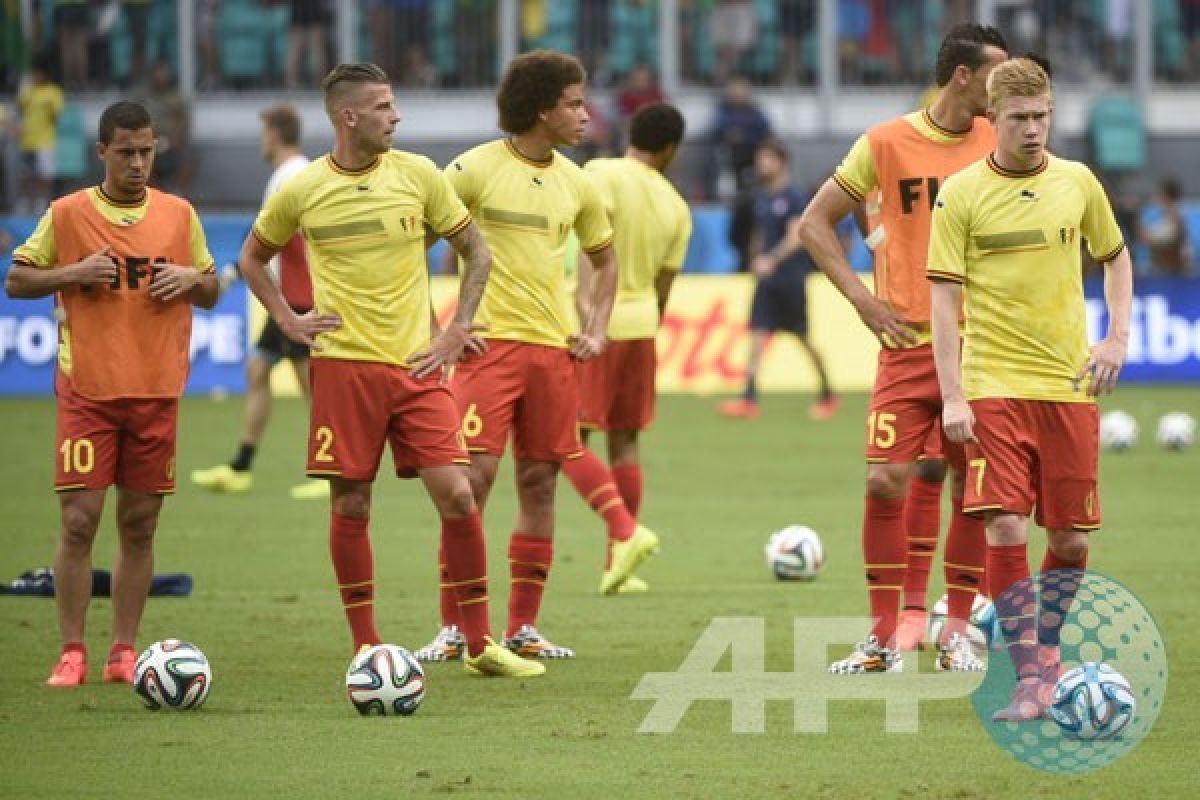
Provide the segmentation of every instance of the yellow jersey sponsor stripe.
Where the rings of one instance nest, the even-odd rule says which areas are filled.
[[[865,199],[865,194],[854,187],[842,176],[835,172],[832,177],[836,184],[856,201],[861,202]]]

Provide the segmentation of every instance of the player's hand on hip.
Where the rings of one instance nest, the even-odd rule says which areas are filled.
[[[568,338],[570,355],[577,360],[586,360],[597,357],[603,353],[606,345],[606,338],[585,333],[571,334]]]
[[[856,308],[860,317],[865,325],[872,331],[885,347],[890,348],[916,345],[918,341],[916,331],[886,303],[873,296],[870,296]]]
[[[165,302],[171,301],[184,296],[200,283],[203,276],[201,272],[193,267],[167,263],[155,263],[153,267],[153,274],[149,287],[149,294],[156,299]]]
[[[333,331],[341,327],[341,321],[339,317],[333,314],[320,313],[314,309],[302,315],[291,313],[285,318],[280,318],[276,320],[281,330],[290,340],[304,345],[315,351],[323,349],[316,340],[316,335]]]
[[[757,278],[762,279],[770,276],[776,271],[777,263],[772,256],[765,254],[760,254],[752,259],[750,266],[751,271]]]
[[[1089,396],[1111,393],[1115,388],[1126,354],[1126,344],[1118,340],[1107,338],[1091,347],[1088,359],[1074,380],[1078,384],[1088,377],[1086,391]]]
[[[973,429],[975,422],[975,417],[967,401],[960,400],[945,403],[942,412],[942,423],[947,438],[952,442],[960,444],[977,441]]]
[[[428,347],[410,356],[406,363],[414,377],[420,379],[440,371],[442,372],[440,382],[445,383],[448,378],[448,368],[462,359],[465,351],[479,354],[486,351],[486,343],[476,334],[486,328],[481,325],[472,325],[469,329],[452,322],[432,338]]]
[[[116,279],[118,272],[116,259],[111,255],[111,246],[107,245],[84,259],[75,265],[75,282],[82,286],[87,286],[110,283]]]

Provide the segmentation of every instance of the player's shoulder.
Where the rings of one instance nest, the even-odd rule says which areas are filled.
[[[1097,180],[1091,168],[1083,162],[1060,157],[1047,153],[1047,159],[1046,172],[1052,174],[1056,173],[1066,175],[1076,180],[1089,182]]]
[[[175,211],[185,211],[194,214],[195,211],[190,202],[186,199],[178,195],[152,188],[147,188],[147,200],[149,205],[161,209],[167,209]]]
[[[957,172],[950,175],[943,181],[939,190],[937,208],[944,207],[944,202],[949,200],[958,201],[975,196],[980,190],[981,184],[994,180],[997,176],[989,167],[986,158],[973,162]]]
[[[920,130],[924,115],[924,111],[915,111],[899,115],[875,124],[867,128],[863,135],[870,140],[905,138]]]
[[[447,168],[462,172],[487,169],[489,164],[493,164],[507,155],[504,139],[496,139],[475,146],[461,153],[453,158]]]
[[[403,173],[414,173],[425,175],[440,171],[432,159],[422,154],[396,149],[392,149],[381,156],[382,162],[381,166],[385,169]]]

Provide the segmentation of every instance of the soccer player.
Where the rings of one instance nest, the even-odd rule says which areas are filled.
[[[930,291],[924,276],[930,213],[938,185],[949,175],[986,155],[994,148],[995,135],[982,116],[986,110],[986,77],[994,66],[1007,58],[1005,41],[995,28],[970,24],[954,27],[941,43],[935,67],[939,93],[930,107],[875,126],[859,138],[840,167],[818,192],[797,226],[801,241],[821,269],[853,305],[866,325],[883,342],[867,420],[867,469],[865,509],[862,538],[872,629],[847,658],[832,663],[831,671],[840,674],[879,673],[903,669],[895,641],[906,561],[905,496],[915,460],[937,422],[941,407],[929,334]],[[955,482],[955,513],[948,533],[944,567],[950,618],[939,646],[938,667],[952,671],[984,669],[965,638],[965,625],[983,574],[984,537],[979,521],[960,513],[962,478],[960,469]],[[876,289],[873,295],[853,272],[840,245],[834,226],[877,188],[880,192],[880,217],[884,230],[883,242],[876,250]],[[961,460],[961,452],[947,452],[950,460]]]
[[[573,650],[549,642],[534,626],[552,561],[555,484],[560,463],[583,455],[577,432],[578,401],[573,362],[598,356],[603,350],[617,282],[613,234],[601,195],[590,178],[555,148],[579,144],[588,121],[584,95],[585,73],[577,58],[541,49],[517,56],[506,68],[497,93],[500,126],[509,136],[473,148],[454,159],[445,171],[456,192],[478,221],[493,256],[493,267],[480,308],[480,322],[486,326],[487,352],[468,358],[455,369],[455,392],[464,417],[462,427],[471,456],[471,480],[478,503],[485,505],[510,433],[514,447],[518,513],[509,548],[511,588],[505,642],[512,651],[537,658],[573,658]],[[564,288],[563,248],[572,227],[594,270],[590,317],[581,321],[581,331],[573,333],[567,325]],[[638,524],[624,541],[615,542],[608,582],[618,586],[658,545],[657,535]],[[441,631],[416,657],[426,660],[454,659],[461,652],[453,607],[447,602],[451,579],[442,569]]]
[[[589,160],[585,167],[601,194],[614,231],[613,245],[617,254],[618,287],[607,331],[608,344],[601,356],[578,363],[581,438],[586,442],[590,430],[606,432],[609,466],[585,447],[580,458],[564,461],[562,470],[581,497],[605,520],[609,546],[631,537],[642,502],[643,484],[638,448],[639,433],[648,427],[654,415],[656,362],[655,338],[675,277],[682,267],[692,229],[690,209],[663,173],[675,156],[685,131],[684,117],[674,106],[658,103],[643,107],[630,118],[630,144],[622,157]],[[593,278],[590,258],[581,257],[575,303],[581,320],[591,316]],[[646,583],[633,574],[618,583],[608,562],[599,588],[603,594],[647,590]]]
[[[40,298],[54,293],[62,316],[55,388],[57,399],[55,478],[61,513],[60,535],[54,563],[57,613],[64,648],[46,684],[60,688],[86,683],[85,619],[92,587],[91,553],[109,485],[117,487],[116,513],[119,547],[113,573],[113,638],[102,680],[132,683],[137,631],[152,577],[153,541],[164,496],[174,491],[177,408],[188,372],[192,305],[211,309],[219,292],[214,267],[197,215],[185,200],[148,188],[155,151],[155,135],[145,107],[120,101],[104,109],[99,122],[96,152],[104,167],[103,183],[54,200],[27,241],[17,249],[4,288],[13,298]]]
[[[756,418],[759,414],[757,377],[762,355],[771,336],[780,330],[793,333],[811,361],[818,378],[818,399],[810,406],[809,414],[812,419],[827,419],[837,412],[838,400],[831,388],[824,361],[809,341],[806,279],[812,268],[811,261],[795,238],[788,235],[790,224],[799,219],[809,198],[791,184],[790,159],[785,144],[769,138],[755,152],[755,167],[761,187],[755,194],[753,202],[754,230],[751,240],[751,270],[757,279],[750,315],[751,342],[745,388],[742,397],[723,402],[718,409],[723,415],[738,418]]]
[[[325,106],[334,128],[333,152],[303,168],[267,200],[242,248],[239,265],[248,285],[288,338],[313,348],[310,370],[312,397],[307,473],[331,481],[330,551],[355,649],[381,642],[374,621],[373,561],[368,529],[373,483],[385,443],[389,443],[398,476],[420,477],[441,518],[441,536],[465,636],[466,668],[470,673],[530,677],[544,673],[544,665],[520,659],[492,641],[489,631],[485,546],[481,518],[468,481],[458,413],[443,372],[475,344],[470,326],[488,276],[490,257],[479,231],[444,177],[428,158],[390,149],[399,118],[388,76],[374,64],[341,64],[321,82]],[[463,255],[465,268],[455,319],[430,340],[430,293],[425,259],[426,225]],[[265,269],[268,262],[300,229],[305,237],[314,289],[315,310],[297,315]]]
[[[229,463],[191,472],[192,483],[219,492],[241,493],[249,491],[253,486],[252,465],[257,447],[271,414],[272,400],[270,384],[271,371],[283,359],[289,360],[302,394],[308,400],[310,393],[308,376],[309,356],[308,348],[287,338],[273,319],[268,316],[246,366],[247,389],[241,439],[237,453]],[[275,168],[264,190],[263,205],[291,177],[310,163],[299,149],[301,135],[300,118],[291,105],[277,105],[262,111],[261,147],[263,156]],[[279,284],[284,298],[296,314],[306,314],[313,306],[312,287],[302,233],[296,233],[269,263],[270,274]],[[291,496],[298,499],[328,497],[329,481],[314,479],[291,488]]]
[[[1131,313],[1132,273],[1131,260],[1104,189],[1085,165],[1052,156],[1045,150],[1053,110],[1050,79],[1035,61],[1019,58],[996,67],[988,81],[988,115],[997,132],[995,153],[945,182],[933,215],[927,267],[932,289],[934,351],[943,401],[943,425],[950,441],[965,444],[969,468],[964,509],[986,519],[988,577],[1018,680],[1011,704],[993,715],[997,721],[1025,721],[1041,717],[1060,672],[1059,631],[1087,561],[1090,534],[1102,523],[1097,492],[1098,412],[1093,397],[1113,390],[1126,354]],[[1108,325],[1104,339],[1088,349],[1080,241],[1103,266]],[[1057,591],[1043,593],[1036,621],[1027,555],[1029,515],[1036,508],[1036,522],[1046,528],[1048,546],[1040,569],[1069,571]],[[957,314],[965,297],[965,344],[961,349]]]

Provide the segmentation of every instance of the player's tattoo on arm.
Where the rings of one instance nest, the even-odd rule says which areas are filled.
[[[458,305],[454,321],[466,329],[470,327],[486,287],[492,259],[491,254],[476,224],[472,221],[460,232],[449,238],[449,243],[462,259],[462,274]]]

